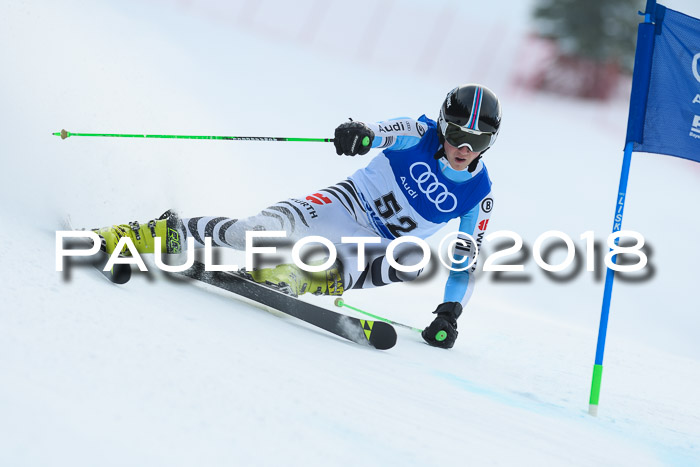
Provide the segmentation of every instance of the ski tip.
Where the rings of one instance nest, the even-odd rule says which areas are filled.
[[[113,265],[112,269],[105,271],[103,269],[109,259],[109,255],[101,250],[98,252],[99,260],[93,264],[108,280],[115,284],[121,285],[126,283],[131,279],[132,272],[130,264],[126,264],[122,263]]]
[[[395,346],[397,339],[397,333],[393,326],[387,323],[381,322],[374,322],[371,333],[369,336],[369,343],[378,350],[387,350]]]
[[[131,276],[131,269],[130,265],[126,264],[115,264],[112,270],[104,273],[111,282],[115,284],[121,285],[126,284],[130,280]]]
[[[336,298],[334,302],[334,304],[338,307],[342,307],[344,304],[344,302],[342,298]]]

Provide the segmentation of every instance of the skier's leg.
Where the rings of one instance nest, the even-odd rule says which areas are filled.
[[[247,231],[285,231],[288,239],[297,240],[312,230],[309,221],[315,230],[323,231],[324,222],[312,222],[299,211],[286,208],[290,201],[285,201],[267,208],[256,215],[241,219],[237,219],[221,216],[206,216],[179,219],[173,212],[168,211],[159,218],[145,223],[131,222],[127,224],[113,225],[94,230],[103,240],[103,247],[110,255],[122,237],[130,237],[139,253],[154,253],[154,237],[162,238],[162,253],[177,253],[186,247],[186,239],[193,237],[195,248],[204,248],[206,236],[212,238],[212,247],[227,247],[239,250],[245,250]],[[263,239],[258,239],[255,245],[263,245],[267,243],[278,243],[280,239],[272,239],[267,242]],[[128,254],[128,250],[124,249],[121,253]]]
[[[365,245],[364,261],[358,263],[358,249],[356,245],[348,244],[336,245],[338,254],[338,264],[344,290],[372,288],[399,282],[407,282],[416,279],[421,273],[422,269],[410,272],[401,271],[392,266],[387,259],[386,249],[391,241],[387,239],[381,239],[381,243]],[[415,266],[423,260],[424,253],[421,247],[413,243],[400,243],[394,248],[392,256],[398,264],[405,266]]]
[[[295,242],[306,236],[313,235],[322,236],[333,243],[340,243],[343,236],[375,236],[359,197],[351,181],[346,180],[306,196],[284,200],[266,208],[254,216],[238,219],[223,217],[199,217],[182,219],[184,229],[187,237],[194,237],[196,246],[202,247],[206,236],[212,237],[213,246],[230,247],[241,250],[245,248],[246,231],[285,231],[288,240]],[[256,240],[256,244],[265,244],[264,239]],[[268,243],[278,243],[280,239],[273,239]]]
[[[344,251],[350,252],[352,245],[341,244],[342,237],[378,237],[373,229],[353,183],[348,179],[337,184],[311,194],[301,199],[292,198],[263,210],[260,216],[266,216],[264,223],[260,217],[246,219],[245,223],[238,222],[232,229],[227,230],[227,238],[239,225],[243,233],[247,230],[283,230],[288,233],[290,240],[295,241],[309,235],[323,236],[337,247],[338,260],[325,271],[310,273],[293,264],[283,264],[273,268],[262,269],[251,272],[253,279],[259,282],[287,283],[295,294],[300,295],[307,292],[328,295],[342,295],[344,280],[341,274]],[[348,276],[352,282],[356,282],[356,274]],[[272,221],[274,228],[267,227]],[[233,238],[227,241],[232,242]]]
[[[195,248],[203,248],[206,236],[212,238],[212,246],[217,247],[227,247],[237,249],[244,249],[244,238],[242,243],[235,241],[238,236],[230,233],[238,231],[242,223],[237,219],[220,216],[201,216],[203,217],[182,218],[182,227],[185,237],[194,239]],[[261,228],[257,230],[265,230]]]
[[[358,263],[358,250],[356,244],[336,244],[337,261],[326,270],[318,272],[308,272],[294,264],[282,264],[275,267],[256,270],[249,273],[256,282],[268,282],[288,285],[295,295],[301,295],[307,292],[323,295],[342,295],[345,290],[372,288],[399,282],[407,282],[417,278],[422,270],[407,272],[399,270],[392,266],[387,259],[386,249],[391,241],[387,239],[381,239],[380,244],[365,245],[364,260]],[[406,266],[417,265],[423,258],[424,252],[417,244],[401,243],[394,248],[393,256],[397,263]],[[315,264],[322,264],[323,260]]]
[[[121,237],[130,237],[139,253],[154,253],[154,238],[161,237],[162,253],[178,253],[186,248],[186,238],[193,238],[195,248],[204,248],[205,237],[211,237],[213,247],[227,247],[241,250],[245,248],[246,231],[281,230],[293,233],[300,233],[301,229],[296,228],[297,222],[308,227],[306,221],[284,208],[278,211],[277,204],[258,214],[244,219],[237,219],[221,216],[206,216],[180,219],[176,214],[169,210],[159,218],[144,223],[132,222],[127,224],[113,225],[94,230],[102,239],[103,249],[111,255]],[[282,221],[282,215],[285,215],[286,223]],[[121,253],[128,254],[126,247]],[[257,244],[265,243],[258,240]]]

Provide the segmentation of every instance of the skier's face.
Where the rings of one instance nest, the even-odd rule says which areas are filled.
[[[449,162],[451,167],[456,170],[465,170],[473,160],[479,156],[480,152],[473,152],[466,146],[459,148],[452,146],[449,142],[445,141],[444,146],[446,157]]]

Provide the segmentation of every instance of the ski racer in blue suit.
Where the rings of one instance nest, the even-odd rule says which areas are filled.
[[[345,290],[369,288],[415,279],[422,271],[406,272],[395,269],[387,259],[386,248],[395,239],[405,235],[425,238],[435,233],[453,219],[460,218],[459,231],[471,235],[479,248],[494,204],[489,174],[481,156],[496,142],[501,122],[501,107],[498,99],[492,91],[482,85],[466,84],[451,90],[442,105],[436,122],[423,115],[419,119],[402,118],[367,124],[351,120],[336,127],[334,142],[337,154],[351,156],[367,154],[372,147],[382,150],[368,165],[337,184],[307,195],[279,202],[248,218],[210,217],[180,218],[170,213],[143,226],[136,223],[108,227],[98,230],[109,254],[122,236],[130,236],[139,252],[153,252],[153,237],[164,238],[163,252],[179,252],[186,239],[193,238],[195,247],[203,247],[205,238],[210,237],[214,246],[245,249],[246,231],[285,231],[291,241],[295,241],[310,235],[323,236],[335,245],[338,260],[324,272],[306,272],[291,263],[250,271],[253,279],[260,282],[284,283],[292,294],[299,295],[307,292],[329,295],[341,295]],[[475,261],[468,269],[450,271],[442,301],[435,311],[436,317],[422,333],[424,340],[435,347],[452,348],[457,337],[457,321],[473,292],[474,282],[472,275],[476,267]],[[415,265],[423,258],[423,250],[414,243],[405,242],[395,247],[393,254],[399,264]],[[460,234],[453,253],[455,257],[454,269],[470,263],[476,247],[469,238]],[[343,242],[343,237],[371,237],[374,241],[364,245],[363,254],[357,244]]]

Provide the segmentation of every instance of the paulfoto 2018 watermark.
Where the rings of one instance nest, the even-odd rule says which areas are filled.
[[[458,231],[445,235],[439,244],[437,257],[442,265],[452,271],[465,271],[474,267],[479,257],[482,241],[489,242],[499,239],[507,239],[513,242],[512,246],[492,253],[485,258],[482,269],[487,272],[518,272],[524,269],[523,264],[496,264],[496,261],[518,253],[523,248],[523,239],[516,231],[495,231],[483,237],[479,235],[477,240],[469,234]],[[641,270],[647,265],[648,258],[642,249],[646,241],[639,232],[626,230],[612,233],[607,238],[608,251],[604,258],[604,266],[618,272],[633,272]],[[541,269],[551,272],[563,271],[573,263],[577,251],[571,237],[562,231],[550,230],[537,237],[532,248],[532,255],[535,262]],[[313,272],[323,271],[331,267],[337,259],[337,251],[334,243],[322,236],[306,236],[294,243],[291,254],[294,264],[304,271]],[[426,241],[414,236],[404,236],[392,240],[386,247],[386,258],[391,267],[403,272],[413,272],[421,270],[430,262],[432,255],[430,247]],[[100,250],[101,240],[94,231],[56,231],[56,271],[63,271],[64,258],[93,256]],[[148,270],[130,237],[121,237],[103,270],[108,271],[116,264],[134,264],[142,271]],[[253,240],[263,238],[284,238],[288,235],[284,231],[246,231],[245,247],[245,269],[253,269],[254,255],[273,254],[278,250],[273,246],[255,246]],[[154,236],[155,266],[165,272],[182,272],[193,266],[195,259],[193,238],[187,238],[186,261],[180,265],[166,265],[161,258],[162,239]],[[423,258],[414,265],[401,265],[394,256],[395,248],[404,243],[413,243],[422,250]],[[363,272],[365,265],[365,245],[382,243],[381,237],[341,237],[341,243],[357,245],[357,268]],[[566,257],[559,264],[550,264],[542,257],[542,245],[549,240],[561,241],[566,248]],[[301,258],[301,250],[309,244],[321,244],[328,250],[328,256],[322,264],[308,265]],[[204,237],[204,263],[206,271],[234,271],[240,268],[236,265],[214,265],[212,241],[210,237]],[[595,254],[594,231],[586,231],[580,237],[585,243],[586,271],[595,271]],[[89,249],[66,249],[64,239],[90,239],[94,243]],[[638,262],[631,264],[617,264],[613,257],[623,254],[637,256]],[[636,241],[632,246],[619,246],[620,239],[629,237]],[[447,252],[447,260],[441,256],[443,251]],[[123,251],[128,251],[129,255],[119,255]]]

